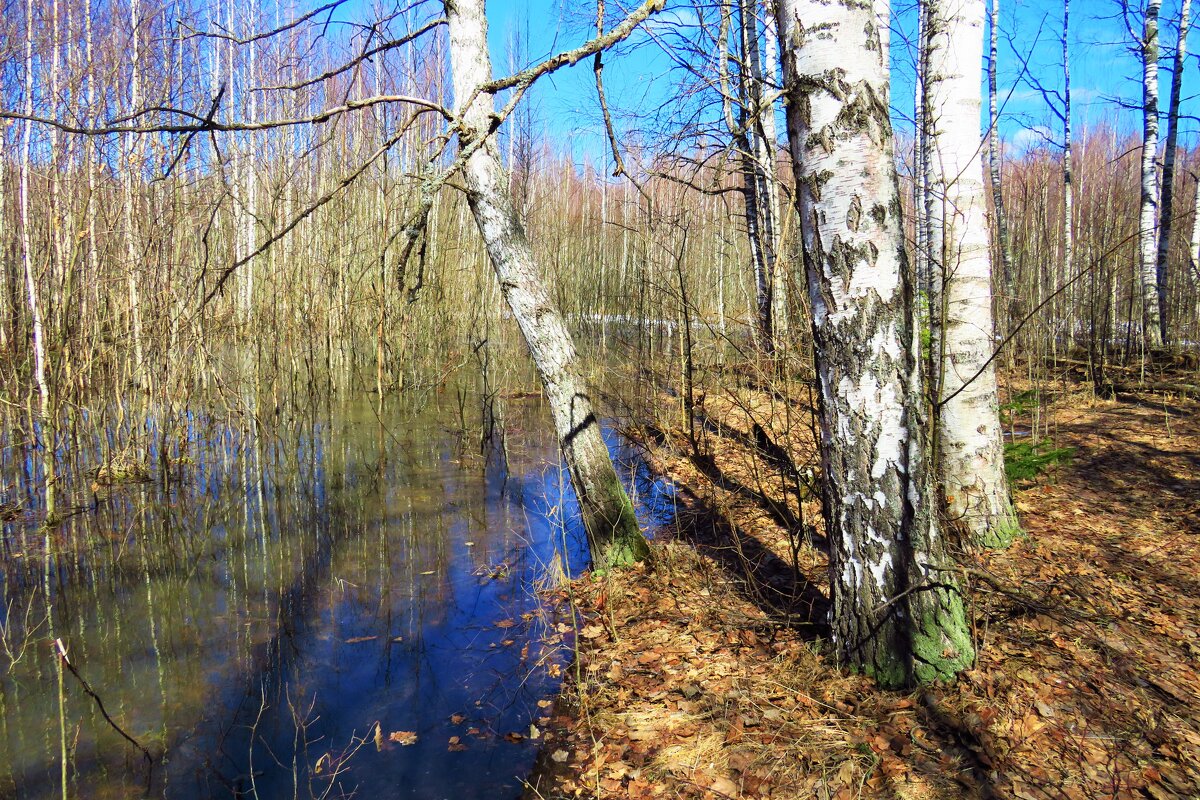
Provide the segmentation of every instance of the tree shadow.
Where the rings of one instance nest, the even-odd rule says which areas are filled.
[[[711,503],[685,486],[676,485],[676,509],[674,516],[676,535],[714,559],[733,580],[740,592],[775,623],[797,629],[808,641],[828,634],[829,600],[817,586],[806,579],[796,567],[778,556],[772,549],[755,536],[732,522]],[[724,475],[710,459],[700,456],[691,460],[717,487],[747,496],[770,513],[769,498]],[[799,521],[792,516],[792,520],[798,527]]]

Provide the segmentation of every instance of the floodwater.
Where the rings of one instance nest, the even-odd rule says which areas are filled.
[[[540,606],[535,589],[561,566],[574,573],[586,564],[585,545],[545,411],[536,400],[509,402],[499,437],[486,444],[454,424],[464,407],[390,409],[380,417],[368,401],[312,410],[278,421],[274,414],[177,412],[165,432],[152,423],[145,428],[151,480],[107,487],[79,473],[101,461],[104,444],[130,435],[130,425],[76,413],[60,448],[62,524],[48,531],[38,526],[40,468],[25,435],[11,418],[0,436],[0,502],[10,503],[0,545],[3,591],[0,637],[0,797],[62,797],[64,774],[69,797],[242,797],[511,798],[519,796],[567,655],[556,624]],[[651,496],[661,523],[669,490],[646,477],[633,484]],[[626,475],[637,475],[638,462],[608,434]],[[60,641],[78,675],[60,667],[52,642]]]

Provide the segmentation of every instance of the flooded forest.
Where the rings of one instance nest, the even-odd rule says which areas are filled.
[[[1191,109],[1190,0],[1031,4],[1002,12],[998,0],[922,0],[916,4],[734,0],[589,4],[456,1],[13,0],[0,24],[0,798],[1126,798],[1200,797],[1200,161]],[[1071,63],[1084,28],[1116,24],[1140,101],[1072,129]],[[1017,92],[1044,105],[1045,126],[1018,109]]]

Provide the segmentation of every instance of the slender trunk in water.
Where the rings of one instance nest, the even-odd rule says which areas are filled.
[[[451,68],[460,148],[476,148],[467,160],[463,172],[469,205],[485,243],[502,292],[520,328],[544,386],[566,462],[579,501],[595,566],[608,567],[631,563],[646,557],[649,548],[638,526],[634,510],[612,464],[570,334],[537,269],[529,241],[511,203],[500,159],[489,129],[494,112],[494,94],[482,88],[492,79],[483,0],[446,0],[445,9],[450,41]]]

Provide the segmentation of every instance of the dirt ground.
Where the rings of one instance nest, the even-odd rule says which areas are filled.
[[[1042,394],[1038,422],[1057,448],[1074,448],[1073,457],[1020,484],[1014,496],[1026,534],[1006,551],[961,553],[980,660],[955,683],[906,693],[884,691],[832,663],[823,640],[825,571],[818,503],[810,491],[815,463],[809,414],[763,389],[709,389],[698,410],[700,456],[693,456],[683,435],[666,424],[645,433],[651,466],[677,484],[678,529],[659,534],[651,561],[633,570],[584,578],[558,594],[567,613],[578,611],[575,662],[546,732],[544,753],[526,796],[546,798],[1196,798],[1200,796],[1200,431],[1197,401],[1147,394],[1098,401],[1079,388]]]

